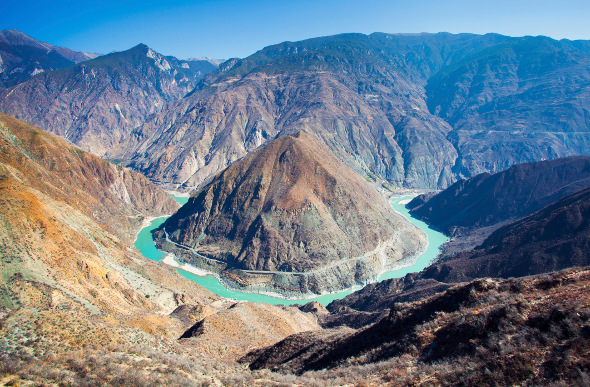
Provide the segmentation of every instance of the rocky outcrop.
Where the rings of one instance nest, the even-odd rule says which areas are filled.
[[[216,266],[225,273],[225,280],[248,289],[271,290],[275,288],[292,295],[341,290],[357,284],[374,280],[384,268],[411,257],[424,247],[425,235],[390,209],[384,199],[363,179],[344,165],[312,135],[300,131],[297,135],[280,137],[251,155],[233,164],[200,191],[194,194],[186,205],[166,221],[156,234],[158,242],[167,250],[173,251],[184,260],[202,267],[207,264]]]
[[[143,124],[147,117],[165,109],[168,103],[179,99],[192,90],[200,79],[207,73],[215,69],[214,65],[206,60],[182,61],[172,57],[162,55],[141,44],[129,50],[102,56],[61,70],[45,72],[0,93],[0,110],[38,127],[59,135],[93,154],[114,159],[120,158],[121,150],[117,148],[120,142],[126,139],[134,129]]]
[[[99,54],[95,54],[73,51],[66,48],[52,46],[51,44],[38,41],[17,30],[4,30],[0,32],[0,89],[13,87],[17,84],[25,81],[37,74],[48,71],[69,67],[80,62],[95,58]]]

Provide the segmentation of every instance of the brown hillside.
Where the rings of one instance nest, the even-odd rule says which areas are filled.
[[[3,114],[0,118],[0,384],[18,385],[20,380],[41,385],[198,385],[211,382],[213,369],[218,379],[230,365],[219,360],[239,358],[255,346],[266,345],[303,330],[319,328],[314,316],[291,307],[239,305],[223,300],[191,281],[185,279],[170,267],[144,258],[132,246],[132,240],[143,218],[167,214],[179,206],[171,197],[139,174],[110,164],[86,153],[45,132]],[[207,317],[206,335],[179,343],[177,339],[194,324]],[[241,310],[242,323],[236,324],[232,316]],[[229,331],[239,342],[223,340]]]
[[[361,177],[342,163],[312,135],[300,131],[297,135],[280,137],[255,153],[237,162],[221,173],[163,225],[173,242],[193,247],[203,255],[227,262],[228,267],[246,270],[292,272],[310,272],[349,260],[353,265],[339,268],[334,285],[341,288],[366,280],[379,273],[384,267],[414,254],[425,242],[424,236],[389,208],[385,200]]]

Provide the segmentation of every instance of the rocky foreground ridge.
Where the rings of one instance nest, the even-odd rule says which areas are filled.
[[[385,268],[409,262],[425,247],[426,238],[424,234],[392,210],[383,198],[368,182],[342,163],[313,135],[302,131],[292,136],[280,137],[251,155],[231,165],[204,188],[192,196],[188,203],[167,220],[155,234],[157,241],[165,250],[173,252],[184,261],[222,273],[225,280],[250,290],[276,290],[294,297],[304,294],[341,290],[362,283],[375,280]],[[218,261],[205,259],[186,248]]]
[[[588,294],[590,283],[590,274],[586,268],[542,276],[507,280],[481,279],[455,286],[440,294],[415,302],[394,304],[385,317],[375,324],[359,330],[336,329],[302,333],[291,336],[273,346],[252,352],[240,360],[254,369],[267,368],[283,373],[292,373],[323,378],[354,378],[357,383],[398,386],[433,385],[487,386],[506,385],[584,384],[590,370],[588,355],[590,339],[590,314]]]

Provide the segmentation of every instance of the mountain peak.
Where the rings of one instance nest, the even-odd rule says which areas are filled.
[[[135,46],[127,50],[122,51],[122,52],[135,53],[140,53],[145,54],[149,51],[151,50],[150,47],[143,43],[140,43]]]
[[[292,135],[279,137],[254,153],[233,164],[220,174],[165,223],[163,229],[175,243],[190,246],[203,255],[227,262],[227,275],[234,269],[270,272],[285,273],[287,280],[267,280],[264,286],[288,293],[299,294],[341,290],[362,282],[374,280],[384,268],[411,253],[425,241],[417,229],[406,228],[402,218],[391,210],[383,198],[364,179],[342,163],[314,135],[300,131]],[[250,282],[249,274],[244,278],[245,286],[260,286],[260,282]],[[196,263],[195,257],[186,256],[186,261]],[[310,273],[293,277],[291,273]],[[175,250],[171,244],[163,247]],[[397,239],[398,233],[404,236]]]
[[[0,32],[0,40],[10,45],[28,46],[32,46],[45,49],[50,50],[54,48],[51,44],[39,41],[33,38],[18,30],[10,29],[5,29]]]

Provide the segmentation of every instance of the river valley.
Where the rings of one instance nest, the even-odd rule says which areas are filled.
[[[178,272],[186,278],[223,297],[238,300],[267,303],[275,305],[280,304],[286,305],[299,304],[304,304],[311,301],[317,301],[325,305],[336,299],[340,299],[362,287],[358,286],[341,292],[322,295],[317,297],[305,299],[286,299],[263,294],[242,292],[226,288],[217,277],[210,275],[199,275],[181,268],[177,267]],[[408,264],[400,263],[401,267],[384,272],[379,278],[379,280],[402,277],[409,273],[422,271],[435,259],[439,252],[440,246],[448,240],[445,235],[432,229],[425,223],[410,216],[405,204],[410,197],[395,197],[391,199],[391,204],[394,210],[401,214],[413,224],[425,232],[428,238],[428,245],[425,251],[420,254],[413,263],[409,262]],[[136,248],[147,258],[159,262],[164,260],[167,264],[174,263],[166,254],[155,247],[152,237],[152,230],[157,229],[168,217],[153,219],[149,225],[139,231],[135,244]],[[187,202],[189,198],[171,195],[182,204]],[[194,270],[188,268],[189,270],[199,272],[198,268]]]

